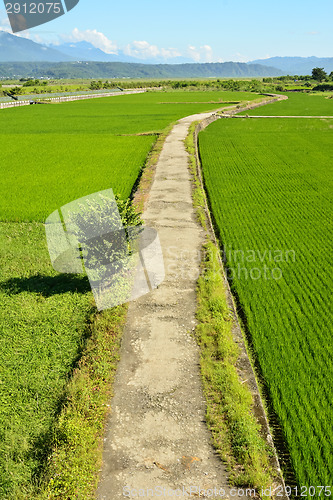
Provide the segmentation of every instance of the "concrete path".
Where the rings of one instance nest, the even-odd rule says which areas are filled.
[[[201,490],[225,488],[226,493],[213,498],[226,498],[228,494],[226,469],[210,444],[210,435],[205,423],[205,404],[200,377],[199,350],[191,334],[195,324],[196,295],[195,291],[200,262],[200,249],[205,234],[197,222],[192,204],[190,175],[188,168],[188,156],[183,143],[191,122],[210,117],[213,113],[189,116],[179,121],[166,140],[157,167],[156,174],[144,215],[146,225],[157,229],[162,244],[166,270],[166,280],[158,289],[130,304],[127,324],[124,336],[120,361],[114,388],[115,395],[111,403],[112,414],[108,423],[104,446],[103,466],[98,492],[98,499],[114,500],[139,497],[139,489],[145,498],[169,498],[172,491],[192,488],[192,497],[206,498]]]

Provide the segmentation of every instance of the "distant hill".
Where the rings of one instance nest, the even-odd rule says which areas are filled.
[[[45,46],[34,42],[28,39],[0,31],[0,77],[7,77],[11,78],[24,77],[79,78],[197,78],[224,77],[254,77],[279,76],[283,74],[281,70],[265,65],[234,62],[218,63],[192,63],[181,57],[176,57],[172,60],[168,60],[168,64],[161,63],[155,64],[150,61],[144,61],[128,56],[121,51],[117,54],[108,54],[85,41],[74,43],[66,43],[56,46]]]
[[[124,56],[122,57],[117,54],[108,54],[100,49],[95,47],[91,43],[84,41],[72,43],[73,42],[66,43],[59,45],[51,45],[52,48],[57,50],[68,56],[73,60],[80,61],[112,62],[137,62],[137,60],[128,56]]]
[[[256,77],[311,74],[313,67],[323,67],[329,74],[333,69],[333,58],[303,57],[274,57],[266,59],[260,59],[245,63],[228,62],[224,63],[194,63],[190,60],[180,56],[166,61],[153,59],[143,60],[129,56],[120,50],[115,54],[109,54],[95,47],[90,43],[85,41],[64,43],[59,45],[46,46],[0,30],[0,63],[24,63],[24,66],[17,66],[15,75],[26,76],[50,76],[50,72],[58,76],[71,74],[75,77],[110,78],[114,77],[119,78],[127,77],[132,78],[172,78],[219,77]],[[54,66],[33,66],[29,63],[67,63],[72,61],[75,65],[69,66],[60,65]],[[0,76],[14,76],[9,66],[1,68]],[[90,63],[84,66],[78,62]],[[104,63],[108,66],[102,66],[97,63]],[[125,64],[131,63],[131,67]]]
[[[42,45],[22,37],[16,36],[6,32],[0,31],[0,63],[5,62],[12,62],[10,61],[21,62],[31,61],[40,62],[44,61],[51,62],[60,62],[73,60],[70,56],[63,54],[57,50]]]
[[[172,59],[168,59],[167,63],[160,62],[156,64],[153,60],[141,60],[127,55],[120,51],[116,54],[108,54],[85,41],[73,43],[66,43],[56,46],[45,46],[34,42],[28,39],[0,31],[0,76],[12,77],[39,76],[64,78],[68,77],[111,78],[173,78],[218,77],[247,77],[278,76],[282,73],[275,68],[264,65],[228,62],[224,63],[194,63],[182,57],[176,57]],[[61,64],[55,65],[50,63],[69,63],[71,60],[73,64],[67,65]],[[1,63],[11,63],[5,66]],[[43,65],[36,63],[48,63]]]
[[[144,60],[127,55],[122,50],[118,50],[117,54],[109,54],[95,47],[90,43],[86,41],[79,42],[70,42],[57,45],[49,45],[53,48],[77,61],[87,61],[110,62],[128,62],[150,64],[160,64],[164,63],[171,64],[181,64],[194,62],[192,60],[179,56],[165,60],[161,57],[157,58],[149,59]]]
[[[155,78],[159,79],[178,78],[205,78],[232,77],[237,78],[241,77],[245,78],[282,75],[284,73],[274,68],[252,64],[230,62],[224,63],[206,63],[202,64],[198,63],[169,65],[170,64],[157,64],[159,65],[115,62],[114,63],[94,62],[49,63],[39,62],[15,62],[13,63],[4,63],[0,64],[0,77],[16,78],[25,77],[32,77],[37,78],[41,77],[60,78],[99,78],[103,79],[118,78],[141,78],[146,79]]]
[[[320,58],[314,56],[310,57],[273,57],[266,59],[260,59],[252,61],[248,64],[258,64],[268,66],[272,66],[281,70],[283,74],[296,75],[311,75],[313,68],[318,67],[323,67],[326,72],[330,73],[333,69],[333,57],[327,58]]]

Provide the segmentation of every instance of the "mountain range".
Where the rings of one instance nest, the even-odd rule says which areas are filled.
[[[91,77],[102,77],[107,71],[100,68],[96,63],[129,63],[137,65],[130,71],[124,66],[113,67],[111,72],[116,72],[118,77],[132,77],[139,76],[148,78],[148,74],[167,78],[169,74],[174,77],[252,77],[277,76],[287,74],[296,75],[311,74],[313,67],[323,67],[328,73],[333,71],[333,58],[303,57],[276,57],[255,60],[248,63],[231,62],[221,63],[195,63],[191,60],[180,56],[165,60],[156,58],[145,60],[130,56],[121,51],[116,54],[109,54],[85,41],[77,42],[69,42],[58,45],[52,45],[48,46],[40,44],[27,39],[0,30],[0,63],[23,63],[26,69],[25,63],[68,63],[89,62],[89,68],[83,68],[76,65],[80,75],[90,73],[94,69],[98,72]],[[28,71],[21,66],[21,71],[17,67],[18,73]],[[30,74],[34,74],[31,67]],[[149,70],[149,66],[155,66]]]
[[[260,59],[252,61],[251,60],[251,64],[258,64],[267,66],[271,67],[272,66],[281,70],[284,74],[295,75],[311,75],[313,68],[318,67],[323,67],[326,72],[329,73],[333,70],[333,57],[327,58],[320,58],[313,56],[309,57],[273,57],[266,59]]]
[[[193,60],[180,56],[167,59],[141,59],[130,56],[120,50],[118,50],[117,54],[110,54],[106,53],[100,49],[85,41],[79,42],[70,42],[59,45],[50,45],[50,47],[70,57],[74,60],[86,61],[109,62],[124,62],[133,63],[156,64],[166,63],[169,64],[176,64],[193,63]]]
[[[0,30],[0,63],[9,62],[58,62],[81,61],[110,62],[119,62],[149,64],[176,64],[193,63],[193,60],[181,56],[167,59],[142,59],[133,57],[120,50],[115,54],[109,54],[94,46],[90,43],[85,41],[77,42],[69,42],[56,45],[43,45],[22,37],[17,36]]]
[[[50,62],[26,62],[0,63],[0,78],[8,79],[29,78],[37,78],[66,79],[78,78],[93,79],[119,79],[123,78],[138,79],[136,78],[147,79],[198,78],[250,78],[264,76],[275,76],[282,75],[281,71],[271,68],[259,65],[252,65],[244,63],[231,62],[227,63],[208,63],[176,64],[146,64],[115,62],[73,61],[75,62],[48,63]]]
[[[0,31],[0,63],[16,61],[16,62],[37,61],[57,62],[74,60],[72,58],[63,54],[56,49],[39,44],[25,38],[13,35],[4,31]]]

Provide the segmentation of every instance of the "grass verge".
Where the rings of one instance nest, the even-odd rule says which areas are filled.
[[[94,499],[97,486],[99,470],[102,463],[102,441],[106,418],[110,410],[109,404],[112,394],[112,385],[116,371],[122,334],[128,306],[124,305],[91,316],[91,334],[84,354],[74,372],[73,377],[67,388],[67,402],[54,430],[52,444],[53,451],[48,458],[47,464],[44,474],[44,485],[35,498],[60,499],[66,498],[85,499]]]
[[[205,200],[205,195],[202,189],[200,180],[197,174],[197,170],[195,140],[195,131],[197,126],[199,122],[194,122],[190,127],[188,136],[185,140],[185,146],[190,156],[189,162],[189,166],[192,177],[192,182],[193,188],[192,195],[194,208],[196,209],[196,213],[198,221],[206,231],[208,230],[207,223],[206,209]]]
[[[233,318],[227,303],[223,274],[219,259],[219,249],[211,239],[207,232],[207,241],[203,248],[202,271],[198,281],[197,292],[197,321],[196,335],[201,351],[201,371],[205,395],[207,402],[207,423],[213,435],[213,444],[230,471],[230,481],[233,485],[257,488],[265,488],[272,485],[274,475],[270,465],[270,449],[261,433],[261,428],[253,413],[254,401],[250,388],[240,380],[237,370],[237,365],[239,358],[239,349],[233,338],[232,332]],[[200,223],[207,230],[207,219],[205,197],[197,171],[195,151],[195,130],[198,123],[192,123],[185,144],[190,156],[190,169],[193,181],[193,201]]]
[[[208,241],[204,246],[204,259],[202,265],[202,272],[198,282],[197,294],[198,298],[197,318],[198,322],[196,332],[198,342],[201,348],[201,369],[205,394],[207,401],[207,423],[212,432],[214,445],[222,459],[227,463],[230,474],[230,481],[237,486],[246,486],[257,488],[266,487],[271,484],[269,457],[268,447],[260,433],[260,426],[257,422],[252,412],[254,403],[251,392],[247,386],[241,382],[237,372],[237,364],[239,356],[239,349],[232,336],[232,317],[226,301],[226,295],[218,255],[219,251],[212,241]]]
[[[137,190],[133,194],[133,201],[134,205],[139,212],[143,212],[145,204],[148,198],[149,193],[153,180],[156,168],[157,163],[164,144],[165,140],[171,131],[174,126],[176,122],[169,124],[163,132],[159,134],[157,139],[147,158],[139,180],[139,186]]]

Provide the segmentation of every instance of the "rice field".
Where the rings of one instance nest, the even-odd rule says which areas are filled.
[[[184,116],[201,111],[222,106],[225,101],[244,99],[249,100],[257,96],[249,93],[211,92],[159,92],[71,102],[64,104],[24,107],[0,110],[0,135],[2,147],[0,151],[0,165],[4,172],[0,189],[0,221],[43,221],[53,211],[64,204],[78,198],[100,190],[111,188],[125,198],[128,197],[149,152],[157,138],[156,133],[160,132],[169,124]],[[150,132],[151,136],[133,136],[137,134]]]
[[[332,485],[333,473],[332,434],[333,366],[331,289],[332,285],[331,251],[332,247],[333,119],[219,119],[198,135],[204,180],[212,212],[221,243],[229,277],[240,307],[261,374],[290,455],[293,471],[299,486]],[[332,101],[316,96],[298,95],[288,100],[254,110],[251,114],[305,114],[329,114],[332,110]]]
[[[313,94],[286,92],[282,92],[278,94],[287,95],[288,100],[281,101],[241,113],[242,115],[247,114],[251,116],[268,116],[272,115],[299,116],[333,116],[333,104],[332,93],[320,94]]]
[[[37,483],[48,445],[52,439],[52,429],[66,397],[66,384],[84,349],[89,333],[89,317],[94,309],[88,282],[84,276],[65,277],[57,274],[51,267],[45,241],[43,224],[0,223],[0,259],[1,263],[0,276],[0,436],[0,495],[1,499],[32,498],[33,485]]]
[[[105,134],[88,133],[69,136],[65,134],[51,133],[46,136],[31,133],[22,135],[12,133],[6,147],[0,154],[1,163],[7,166],[7,174],[2,180],[0,191],[0,216],[2,221],[43,221],[55,210],[68,202],[101,190],[111,188],[124,199],[128,197],[149,152],[156,140],[157,135],[124,137]]]
[[[98,90],[81,91],[63,92],[49,92],[37,93],[21,94],[17,96],[19,101],[31,100],[38,99],[42,99],[42,100],[59,97],[72,96],[87,95],[87,96],[95,94],[103,94],[116,92],[116,93],[121,91],[118,89],[102,89]],[[12,98],[4,95],[5,96],[0,96],[0,102],[13,102]]]

